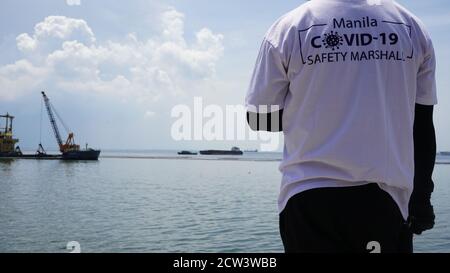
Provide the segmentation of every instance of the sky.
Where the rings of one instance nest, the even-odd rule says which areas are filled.
[[[177,105],[194,105],[194,97],[202,97],[204,105],[242,105],[261,41],[267,30],[278,17],[305,2],[300,0],[269,1],[265,0],[227,1],[185,0],[109,0],[2,0],[0,6],[0,113],[9,112],[15,116],[15,135],[19,138],[22,149],[29,150],[35,149],[40,141],[49,149],[56,149],[56,144],[45,111],[41,114],[42,107],[40,91],[45,90],[58,112],[75,135],[77,143],[104,149],[183,149],[228,148],[236,145],[246,149],[258,148],[259,141],[175,141],[170,134],[175,120],[170,111]],[[420,17],[427,27],[434,41],[438,64],[437,76],[439,103],[435,117],[439,150],[450,150],[450,92],[450,7],[447,0],[403,0],[398,1]]]

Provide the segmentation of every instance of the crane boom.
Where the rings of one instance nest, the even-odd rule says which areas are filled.
[[[64,154],[65,153],[73,151],[79,151],[80,149],[79,145],[75,144],[74,138],[74,134],[72,132],[68,132],[68,136],[66,141],[65,143],[63,142],[56,122],[55,117],[53,111],[57,114],[56,110],[54,110],[48,98],[45,93],[42,90],[41,94],[42,93],[47,111],[53,130],[55,136],[61,152]],[[58,114],[57,116],[61,122],[66,127]]]
[[[45,104],[47,111],[52,127],[54,134],[60,148],[63,146],[63,142],[55,119],[54,116],[49,100],[44,91],[40,92],[42,93]]]

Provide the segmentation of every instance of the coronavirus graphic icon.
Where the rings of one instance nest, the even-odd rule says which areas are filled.
[[[339,49],[339,47],[343,45],[343,40],[342,36],[339,35],[338,32],[331,31],[330,33],[324,34],[324,39],[322,40],[323,44],[326,48],[330,48],[334,51],[335,49]]]

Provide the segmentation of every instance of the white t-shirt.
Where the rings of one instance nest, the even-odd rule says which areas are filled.
[[[394,1],[388,0],[312,0],[285,15],[274,24],[266,35],[260,51],[246,100],[246,106],[263,106],[267,109],[274,105],[284,110],[283,125],[285,138],[284,159],[280,167],[282,181],[279,199],[279,212],[283,210],[291,196],[310,189],[328,187],[344,187],[376,183],[391,195],[398,205],[404,217],[408,218],[408,204],[413,189],[414,167],[413,131],[415,104],[432,105],[437,104],[435,76],[435,57],[431,39],[418,18]]]

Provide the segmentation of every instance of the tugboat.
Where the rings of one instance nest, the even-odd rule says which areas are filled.
[[[232,147],[232,149],[230,150],[208,150],[200,151],[200,154],[203,155],[243,155],[243,152],[237,147]]]
[[[74,133],[69,131],[62,120],[60,116],[59,116],[50,102],[49,98],[46,96],[45,92],[41,92],[42,94],[47,111],[53,131],[62,155],[62,160],[98,160],[101,151],[99,150],[89,149],[86,144],[86,150],[81,150],[79,145],[75,144],[74,137]],[[63,142],[56,122],[55,117],[53,112],[57,113],[57,116],[61,122],[68,133],[67,141]]]

